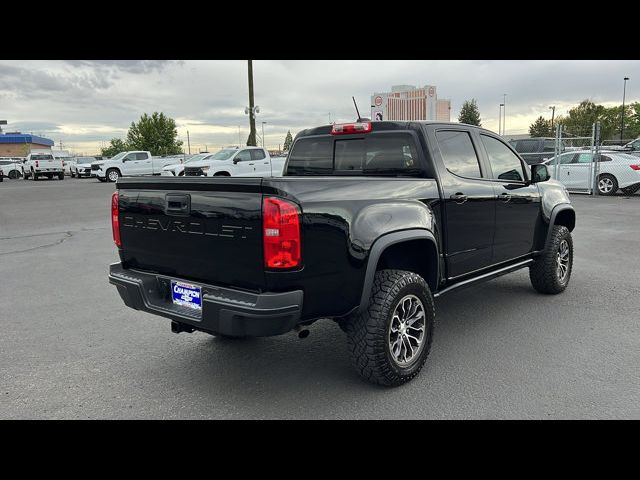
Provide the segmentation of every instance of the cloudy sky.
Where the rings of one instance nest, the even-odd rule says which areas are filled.
[[[452,102],[452,120],[456,120],[463,100],[477,98],[484,127],[497,131],[499,106],[503,92],[507,94],[506,134],[526,133],[529,125],[540,115],[550,118],[549,105],[556,105],[556,115],[562,114],[585,98],[608,105],[621,104],[623,77],[627,76],[627,101],[640,101],[640,61],[311,61],[254,61],[254,79],[256,103],[262,109],[257,118],[259,135],[264,120],[266,145],[272,148],[283,142],[286,132],[335,121],[352,121],[354,117],[351,95],[355,96],[363,115],[369,115],[370,95],[376,91],[388,91],[393,84],[436,85],[439,98],[450,98]],[[161,111],[177,120],[179,138],[186,142],[186,131],[190,132],[192,153],[207,147],[210,152],[222,146],[238,143],[238,125],[243,143],[248,135],[248,117],[243,113],[248,100],[247,61],[50,61],[0,61],[0,119],[8,119],[7,131],[21,131],[45,135],[77,153],[94,154],[113,137],[124,137],[130,123],[146,112]]]

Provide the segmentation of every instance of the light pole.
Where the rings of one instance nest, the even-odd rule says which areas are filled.
[[[501,103],[500,105],[499,114],[499,130],[498,134],[501,135],[502,135],[502,109],[504,105],[504,104]]]
[[[626,83],[629,79],[629,77],[624,77],[623,88],[623,101],[622,105],[621,122],[620,140],[622,144],[623,138],[624,123],[625,105],[626,87]]]
[[[190,151],[190,141],[189,132],[187,129],[187,133],[188,147],[188,152],[189,156],[191,154]]]
[[[548,108],[552,110],[551,128],[552,134],[553,132],[555,111],[556,106],[551,106]]]
[[[507,93],[503,94],[503,117],[502,128],[503,132],[502,135],[504,136],[506,133],[506,99]]]
[[[266,121],[262,121],[261,123],[262,127],[262,145],[263,149],[265,147],[264,132],[264,126],[267,122]]]

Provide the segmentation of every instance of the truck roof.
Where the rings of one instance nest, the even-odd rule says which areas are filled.
[[[362,120],[362,122],[371,122],[373,131],[404,130],[418,127],[419,125],[444,126],[453,126],[458,127],[462,126],[487,132],[488,133],[495,134],[496,133],[484,128],[472,125],[455,122],[433,121],[424,120],[394,121],[376,121]],[[333,124],[332,124],[309,128],[301,131],[295,136],[305,136],[330,134],[333,126]],[[352,122],[342,122],[345,123],[359,123],[356,121]]]

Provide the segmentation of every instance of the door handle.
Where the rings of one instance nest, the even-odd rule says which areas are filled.
[[[450,199],[456,201],[454,202],[459,203],[461,204],[467,201],[468,197],[464,194],[459,192],[450,196]]]
[[[254,163],[250,163],[247,165],[252,165],[250,166],[254,165]]]
[[[503,193],[499,195],[500,200],[501,200],[506,203],[510,201],[512,197],[511,196],[511,195],[507,193]]]

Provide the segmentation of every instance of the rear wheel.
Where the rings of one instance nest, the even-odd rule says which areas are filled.
[[[616,179],[613,175],[608,174],[600,175],[598,183],[598,194],[608,196],[613,195],[617,192],[618,188],[618,183]]]
[[[381,270],[376,273],[367,309],[356,317],[342,324],[346,329],[353,364],[360,375],[372,383],[389,386],[398,386],[411,380],[418,374],[425,362],[430,350],[435,322],[435,312],[432,294],[425,280],[416,273],[399,270]]]

